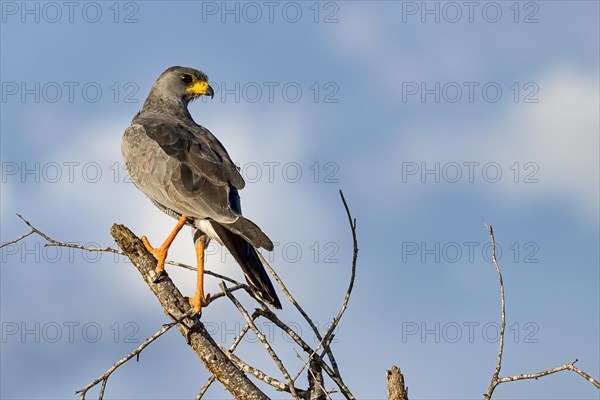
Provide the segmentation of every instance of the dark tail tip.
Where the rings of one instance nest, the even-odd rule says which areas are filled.
[[[254,247],[242,237],[215,223],[213,227],[225,245],[241,267],[247,281],[254,293],[262,300],[269,305],[276,309],[281,309],[282,305],[279,299],[268,275]]]

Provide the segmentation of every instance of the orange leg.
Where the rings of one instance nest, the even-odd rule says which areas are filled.
[[[168,250],[172,243],[178,233],[186,223],[187,218],[186,216],[182,216],[173,230],[161,246],[157,248],[153,248],[150,244],[146,236],[142,236],[141,240],[146,248],[157,260],[156,273],[160,273],[164,270],[164,266],[168,251]]]
[[[205,249],[207,242],[207,236],[203,233],[196,241],[195,246],[196,250],[197,262],[197,285],[196,292],[193,298],[187,298],[189,303],[193,306],[195,313],[200,313],[203,306],[207,305],[210,300],[210,295],[204,296],[203,277],[204,279],[204,267]]]

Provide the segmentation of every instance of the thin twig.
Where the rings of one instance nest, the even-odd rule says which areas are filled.
[[[72,248],[86,251],[97,252],[107,252],[125,256],[123,252],[117,249],[110,247],[95,247],[57,241],[48,235],[44,233],[35,227],[27,220],[19,214],[15,214],[32,230],[18,238],[2,244],[0,248],[16,243],[35,233],[48,242],[43,247],[59,247]],[[235,285],[243,285],[242,283],[226,276],[211,271],[205,268],[204,273],[214,277],[231,283]],[[197,271],[197,268],[186,264],[170,260],[166,260],[164,263],[193,271]]]
[[[135,356],[137,356],[150,344],[174,326],[190,316],[194,312],[191,310],[176,321],[166,324],[158,331],[147,339],[137,348],[132,352],[115,363],[102,375],[80,390],[76,392],[76,394],[81,393],[80,399],[84,400],[87,391],[101,382],[103,382],[99,396],[99,400],[103,400],[104,391],[109,377],[115,370]]]
[[[323,342],[323,337],[312,320],[296,300],[279,277],[275,271],[270,265],[260,252],[257,252],[263,264],[268,270],[284,293],[285,295],[307,322],[313,331],[317,339],[321,343],[327,344],[323,346],[330,361],[335,374],[341,378],[338,366],[332,351],[329,346],[331,338],[331,333],[327,343]],[[351,284],[350,289],[351,291],[354,279],[356,255],[357,253],[357,247],[355,243],[355,250],[353,266],[353,276],[351,279]],[[340,190],[341,197],[347,212],[349,215],[349,210],[344,198],[343,194]],[[355,225],[352,224],[352,218],[350,222],[353,233],[354,240],[356,241],[355,230]],[[347,304],[347,300],[345,300],[344,304]],[[348,392],[350,396],[352,395]]]
[[[243,289],[247,292],[251,292],[251,290],[247,284],[242,283],[234,286],[228,289],[229,291],[233,292],[238,290]],[[208,304],[210,304],[217,299],[225,296],[225,293],[221,291],[215,294],[210,294],[210,298]]]
[[[282,382],[268,375],[256,368],[251,366],[242,360],[236,355],[233,353],[226,353],[230,358],[231,361],[241,370],[252,375],[273,387],[278,391],[284,392],[291,393],[290,385]],[[306,391],[298,388],[294,387],[294,389],[297,394],[299,398],[305,398]],[[226,350],[222,348],[223,352]]]
[[[293,382],[287,370],[268,342],[265,336],[256,326],[253,320],[245,309],[233,294],[226,286],[224,282],[220,282],[220,286],[222,290],[238,309],[259,339],[285,378],[290,388],[290,392],[294,399],[298,399],[298,395],[295,390]]]
[[[339,192],[346,211],[352,234],[353,242],[353,256],[350,282],[341,307],[337,315],[333,320],[331,324],[315,349],[313,354],[310,355],[307,362],[299,373],[303,371],[304,367],[307,367],[311,359],[321,346],[327,351],[333,338],[333,333],[340,321],[347,307],[352,291],[356,275],[356,268],[358,252],[358,246],[356,234],[356,219],[353,219],[347,203],[341,189]],[[336,365],[334,369],[338,375],[340,375]],[[331,364],[334,364],[333,359]]]
[[[571,363],[565,364],[561,366],[551,369],[531,374],[523,374],[515,376],[507,377],[498,379],[497,384],[514,381],[528,379],[537,379],[541,377],[549,375],[560,371],[569,370],[574,372],[578,374],[591,383],[597,388],[600,389],[600,383],[574,365],[578,361],[577,359]]]
[[[491,226],[485,225],[491,239],[492,260],[496,269],[499,281],[501,302],[501,324],[499,336],[499,348],[497,362],[495,370],[493,374],[491,384],[498,380],[501,368],[503,352],[504,340],[504,335],[506,322],[505,317],[505,298],[503,280],[499,265],[498,264],[496,256],[496,246],[495,239],[492,226]]]
[[[336,383],[344,395],[348,399],[354,399],[352,394],[343,382],[340,372],[330,347],[330,343],[334,336],[333,332],[339,323],[347,307],[356,275],[356,266],[358,251],[358,247],[356,235],[356,220],[352,218],[350,211],[342,191],[340,189],[340,195],[346,211],[350,225],[353,239],[353,254],[352,269],[350,283],[340,310],[327,331],[324,336],[322,336],[311,319],[294,298],[273,269],[260,252],[258,253],[262,262],[272,275],[288,299],[296,308],[309,324],[319,341],[319,345],[316,348],[309,356],[309,360],[317,355],[316,353],[321,345],[331,362],[333,370],[331,375],[328,370],[329,366],[324,362],[320,363],[323,368]],[[306,365],[300,370],[299,375],[303,370]]]
[[[29,236],[34,233],[35,233],[35,230],[32,229],[31,231],[23,235],[18,238],[2,244],[1,243],[0,248],[16,243],[25,238]]]
[[[600,389],[600,382],[599,382],[583,371],[573,365],[578,361],[577,359],[571,363],[567,365],[567,369],[568,369],[578,374],[591,383],[598,389]]]
[[[307,322],[313,331],[318,341],[322,341],[322,336],[318,329],[312,320],[292,295],[287,288],[283,282],[279,277],[275,271],[266,260],[260,252],[257,252],[263,264],[268,270],[284,293],[288,299],[295,307],[300,313]],[[327,345],[325,348],[328,357],[331,362],[334,371],[336,375],[340,376],[339,370],[333,354]]]
[[[210,375],[210,376],[205,383],[201,388],[199,392],[195,398],[195,400],[199,400],[202,399],[202,398],[208,389],[216,380],[216,379],[215,375]]]
[[[209,270],[205,269],[204,272],[206,275],[210,275],[218,279],[223,280],[224,280],[235,285],[242,285],[242,283],[226,276],[213,272]],[[193,271],[197,271],[197,267],[192,266],[182,263],[174,261],[168,260],[166,260],[165,263],[166,264],[183,268]]]
[[[105,248],[98,247],[82,246],[82,245],[67,243],[60,242],[52,238],[33,226],[31,223],[19,214],[16,215],[32,230],[30,233],[35,233],[40,236],[48,242],[45,246],[52,246],[65,247],[91,251],[109,252],[117,254],[123,254],[122,252],[113,248],[109,247],[103,247]],[[29,235],[25,235],[17,240],[20,240]]]
[[[260,252],[257,252],[262,263],[268,270],[280,287],[288,299],[295,307],[305,319],[319,340],[322,338],[320,333],[318,329],[312,320],[299,304],[289,291],[283,282],[274,270]]]
[[[356,219],[353,219],[347,203],[342,191],[340,190],[339,192],[346,211],[352,234],[353,242],[353,254],[351,276],[348,288],[340,310],[322,339],[323,346],[329,347],[330,341],[332,338],[333,333],[340,321],[347,307],[352,291],[356,275],[356,270],[358,251],[358,244],[356,234]]]

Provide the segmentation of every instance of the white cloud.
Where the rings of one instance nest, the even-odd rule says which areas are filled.
[[[429,168],[437,161],[444,165],[450,162],[480,162],[478,175],[481,192],[511,203],[513,207],[526,206],[548,200],[567,205],[585,218],[597,219],[599,215],[599,83],[597,74],[573,66],[552,64],[526,80],[538,83],[537,104],[503,102],[496,104],[473,105],[473,114],[466,114],[459,104],[438,105],[443,117],[432,114],[430,119],[416,117],[404,119],[401,126],[388,127],[395,130],[394,141],[386,148],[363,153],[363,159],[355,164],[354,176],[359,177],[380,188],[390,189],[390,180],[400,184],[402,161],[426,162]],[[405,26],[380,23],[387,17],[374,11],[367,11],[344,6],[344,22],[327,32],[334,48],[353,62],[370,71],[372,80],[400,106],[400,82],[415,79],[471,78],[488,76],[490,72],[484,56],[472,52],[471,38],[465,38],[466,42],[451,42],[442,35],[434,40],[398,37],[399,33],[407,31]],[[499,163],[503,176],[498,185],[483,182],[481,168],[488,162]],[[419,190],[403,191],[403,198],[430,195],[430,191],[439,189],[440,185],[421,186]],[[439,26],[422,27],[418,23],[411,32],[431,35]],[[525,178],[538,179],[538,183],[524,183]],[[514,95],[510,90],[505,90],[505,98]],[[449,107],[456,107],[457,113],[448,113]],[[462,175],[468,174],[468,167],[463,166]],[[444,60],[442,69],[435,60]],[[436,113],[436,107],[430,107],[432,113]],[[492,70],[498,76],[498,68]]]
[[[410,128],[401,127],[395,144],[390,147],[386,159],[395,165],[381,165],[382,157],[378,157],[380,168],[394,169],[400,173],[400,163],[407,160],[424,161],[430,169],[437,161],[443,166],[455,161],[461,165],[465,162],[480,162],[475,171],[475,182],[483,192],[516,205],[529,206],[535,203],[551,201],[569,205],[573,210],[586,218],[598,219],[599,191],[599,109],[598,79],[593,75],[587,75],[576,70],[562,68],[545,73],[534,81],[539,84],[538,104],[520,103],[498,108],[498,112],[487,118],[477,116],[460,122],[439,120],[421,121],[421,125]],[[482,179],[482,167],[488,163],[496,163],[500,166],[503,177],[496,185]],[[468,167],[462,166],[462,184],[466,182]],[[428,190],[415,191],[414,195],[424,195]],[[428,185],[431,190],[439,189],[440,185]],[[487,177],[493,180],[493,167]],[[529,178],[538,182],[525,183]]]
[[[592,217],[598,218],[599,196],[599,168],[600,134],[599,117],[600,109],[598,88],[599,84],[597,76],[582,74],[575,70],[559,69],[547,74],[539,79],[541,103],[533,107],[519,107],[510,117],[508,124],[510,129],[504,151],[508,153],[520,154],[520,158],[536,160],[539,164],[543,179],[552,195],[564,198]]]
[[[359,71],[366,70],[369,81],[377,85],[377,90],[395,98],[400,96],[404,83],[425,77],[457,79],[464,76],[472,77],[486,68],[485,62],[479,55],[469,51],[477,39],[467,35],[459,41],[452,35],[448,34],[448,26],[435,24],[425,28],[422,24],[403,24],[400,17],[402,7],[400,3],[389,2],[384,8],[365,8],[359,3],[345,3],[341,22],[328,31],[332,49],[358,66]]]

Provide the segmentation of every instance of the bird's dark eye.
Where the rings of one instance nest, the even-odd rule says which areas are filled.
[[[183,82],[187,84],[191,83],[193,80],[193,79],[192,75],[188,74],[185,74],[181,76],[182,83]]]

